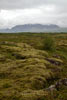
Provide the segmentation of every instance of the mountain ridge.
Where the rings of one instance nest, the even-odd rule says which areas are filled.
[[[22,25],[17,25],[13,27],[10,29],[9,28],[5,29],[0,29],[0,32],[4,33],[2,32],[8,33],[12,33],[17,32],[15,33],[20,32],[67,32],[67,28],[62,28],[59,26],[55,24],[47,24],[49,25],[45,24],[46,25],[40,24],[26,24]]]

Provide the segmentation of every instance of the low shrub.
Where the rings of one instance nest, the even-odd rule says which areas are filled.
[[[55,50],[55,44],[54,39],[50,36],[46,36],[44,42],[43,48],[44,50],[53,51]]]

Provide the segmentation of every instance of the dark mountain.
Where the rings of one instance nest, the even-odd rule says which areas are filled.
[[[13,27],[10,29],[1,29],[0,32],[4,33],[4,32],[8,33],[21,32],[67,32],[67,28],[62,28],[57,25],[53,24],[48,25],[36,24],[25,24],[23,25],[17,25]]]
[[[14,32],[44,32],[46,28],[47,29],[49,30],[50,29],[55,29],[60,27],[56,25],[54,25],[50,24],[52,25],[47,25],[35,24],[27,24],[23,25],[18,25],[12,28],[11,30]]]

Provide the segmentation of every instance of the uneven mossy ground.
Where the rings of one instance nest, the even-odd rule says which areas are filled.
[[[52,38],[54,38],[56,43],[56,50],[54,51],[46,51],[42,49],[43,43],[44,40],[46,35],[40,34],[29,34],[29,33],[25,35],[23,34],[0,34],[0,99],[3,100],[52,100],[65,100],[67,99],[66,97],[67,87],[63,86],[62,87],[59,91],[53,91],[52,93],[45,90],[48,87],[53,84],[58,80],[62,78],[63,78],[67,77],[67,44],[67,36],[66,34],[62,34],[56,35],[58,34],[53,35],[52,33]]]

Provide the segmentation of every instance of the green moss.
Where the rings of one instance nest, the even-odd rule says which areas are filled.
[[[43,42],[46,36],[46,34],[9,34],[2,34],[4,35],[0,35],[0,71],[0,99],[3,100],[39,100],[58,100],[63,99],[61,100],[66,100],[66,87],[62,86],[58,92],[57,89],[54,93],[52,92],[47,93],[49,92],[45,91],[45,88],[49,86],[50,85],[54,84],[59,78],[63,78],[66,77],[67,67],[65,66],[67,66],[66,45],[63,45],[63,48],[62,45],[58,45],[58,44],[62,44],[62,41],[63,39],[65,44],[66,44],[67,38],[63,38],[67,36],[66,34],[51,34],[51,38],[54,40],[55,40],[56,45],[56,49],[55,51],[41,50],[43,46]],[[54,55],[59,55],[57,56],[52,56]],[[53,45],[52,47],[49,48],[53,48]],[[62,36],[61,37],[61,38],[58,37]],[[7,42],[2,42],[5,41]]]

